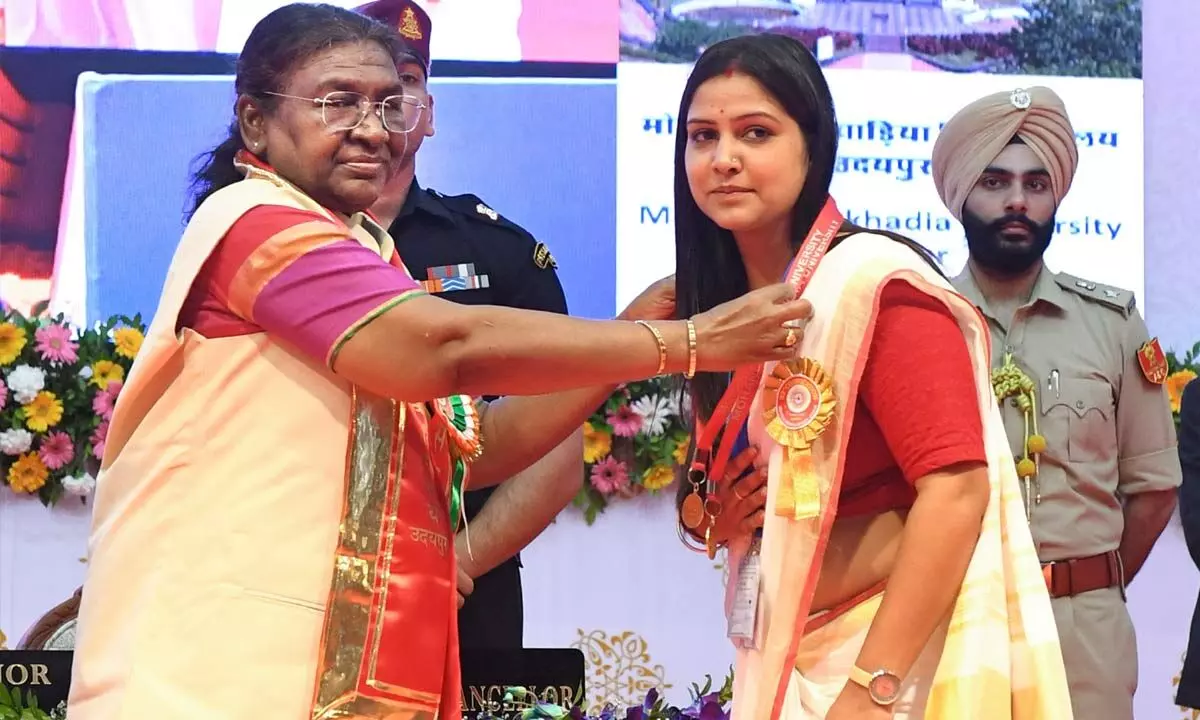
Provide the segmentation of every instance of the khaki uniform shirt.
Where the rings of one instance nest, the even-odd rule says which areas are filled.
[[[1130,292],[1042,269],[1029,300],[1010,318],[997,317],[989,308],[968,267],[953,281],[955,288],[979,308],[991,328],[993,368],[1003,364],[1006,354],[1036,383],[1037,430],[1047,439],[1047,450],[1040,456],[1038,474],[1032,487],[1041,500],[1033,505],[1030,524],[1040,559],[1044,562],[1086,557],[1118,548],[1124,529],[1122,497],[1148,491],[1175,489],[1182,483],[1174,425],[1165,388],[1146,379],[1135,355],[1149,336]],[[1015,458],[1023,457],[1025,432],[1022,414],[1009,399],[1000,409]]]

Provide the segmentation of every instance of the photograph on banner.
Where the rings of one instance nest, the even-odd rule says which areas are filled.
[[[1045,256],[1052,268],[1134,291],[1140,298],[1143,287],[1143,82],[1135,79],[1017,76],[951,73],[907,73],[899,83],[895,72],[864,70],[826,70],[840,122],[839,157],[831,190],[848,219],[867,228],[892,230],[915,239],[937,254],[947,272],[957,274],[966,261],[966,243],[962,228],[941,203],[932,181],[930,155],[941,126],[960,108],[985,94],[1037,85],[1049,86],[1063,98],[1076,131],[1081,161],[1071,191],[1057,212],[1055,237]],[[621,63],[618,70],[618,138],[617,303],[629,302],[649,282],[672,271],[674,264],[674,239],[672,222],[674,153],[678,103],[691,66],[685,65]]]
[[[805,43],[826,68],[1108,77],[1141,77],[1141,0],[620,0],[621,61],[692,63],[704,48],[721,39],[754,32],[784,33]]]
[[[292,0],[90,0],[22,0],[0,5],[0,45],[19,46],[128,49],[135,50],[240,52],[248,33],[261,18]],[[415,0],[430,16],[435,28],[431,50],[433,59],[506,62],[535,61],[612,63],[617,61],[617,14],[612,2],[604,0],[574,0],[569,4],[557,0]],[[359,7],[369,0],[326,0],[331,4],[347,8]]]

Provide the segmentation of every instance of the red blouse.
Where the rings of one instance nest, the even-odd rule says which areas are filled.
[[[885,286],[859,389],[859,398],[848,443],[838,514],[844,516],[873,514],[891,509],[911,507],[916,496],[913,484],[923,476],[955,464],[972,461],[986,462],[976,387],[967,347],[958,323],[943,304],[900,280]]]

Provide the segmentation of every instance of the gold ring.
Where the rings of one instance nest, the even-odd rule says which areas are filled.
[[[742,495],[733,487],[732,491],[736,498],[740,501],[744,501],[748,498]]]
[[[795,345],[797,341],[797,336],[794,330],[789,327],[786,332],[784,343],[784,347],[791,347]]]

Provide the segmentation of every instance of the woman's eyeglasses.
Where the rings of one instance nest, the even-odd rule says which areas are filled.
[[[426,105],[421,99],[408,95],[389,96],[381,101],[373,101],[368,97],[357,92],[343,91],[333,91],[320,98],[311,98],[272,92],[264,94],[277,97],[308,101],[321,108],[323,122],[332,131],[350,131],[360,126],[370,111],[375,111],[385,129],[393,133],[409,133],[415,128]]]

